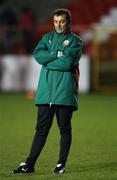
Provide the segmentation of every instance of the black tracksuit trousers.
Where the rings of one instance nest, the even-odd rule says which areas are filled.
[[[60,150],[58,163],[61,163],[65,165],[68,155],[70,148],[72,136],[71,131],[71,120],[73,112],[73,110],[72,106],[66,106],[56,105],[52,105],[51,107],[48,105],[40,105],[38,109],[38,114],[37,121],[36,130],[32,145],[30,153],[26,161],[27,165],[32,166],[34,166],[38,157],[39,157],[40,153],[44,146],[50,129],[53,121],[54,116],[56,113],[57,122],[60,132],[61,137],[60,140]]]

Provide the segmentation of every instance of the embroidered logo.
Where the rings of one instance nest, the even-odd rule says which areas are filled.
[[[70,42],[69,40],[65,40],[63,43],[64,46],[68,46]]]
[[[51,44],[51,40],[49,40],[50,45]]]
[[[58,51],[57,56],[59,58],[63,56],[63,52],[62,51]]]

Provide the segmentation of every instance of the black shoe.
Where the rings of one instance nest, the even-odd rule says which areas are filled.
[[[20,173],[33,173],[35,171],[34,168],[35,167],[28,167],[26,163],[21,163],[19,167],[17,169],[13,170],[12,171],[13,174]]]
[[[56,173],[61,174],[65,172],[65,166],[62,164],[57,164],[53,172]]]

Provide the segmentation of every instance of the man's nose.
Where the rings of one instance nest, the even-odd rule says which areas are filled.
[[[60,27],[60,23],[58,23],[58,27]]]

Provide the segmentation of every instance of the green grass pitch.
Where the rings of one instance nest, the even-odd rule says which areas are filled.
[[[94,94],[80,95],[80,103],[79,110],[73,114],[72,124],[73,130],[72,129],[73,137],[72,144],[68,160],[66,167],[66,173],[59,175],[50,173],[56,164],[58,156],[59,148],[59,132],[55,118],[51,129],[45,146],[36,164],[36,173],[28,175],[24,174],[19,174],[15,175],[11,174],[11,170],[17,167],[21,162],[25,160],[29,152],[33,136],[35,131],[36,117],[36,113],[37,109],[34,104],[34,101],[26,99],[25,94],[2,94],[1,92],[0,97],[0,180],[4,179],[7,180],[64,180],[64,179],[69,180],[117,180],[117,94]]]

